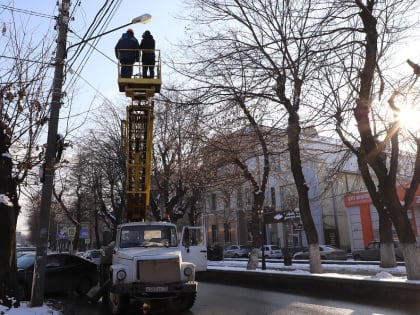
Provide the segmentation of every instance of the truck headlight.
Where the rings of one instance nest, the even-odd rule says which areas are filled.
[[[193,269],[190,267],[186,267],[184,270],[184,275],[188,277],[192,275],[193,273]]]
[[[116,274],[116,278],[120,281],[124,280],[126,278],[126,274],[127,275],[125,270],[119,270]]]

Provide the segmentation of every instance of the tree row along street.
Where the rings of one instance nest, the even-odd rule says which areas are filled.
[[[88,43],[100,48],[99,38],[108,33],[108,21],[113,21],[118,8],[107,2],[88,11],[83,3],[77,7],[68,0],[57,1],[52,15],[0,4],[2,24],[0,75],[0,304],[10,307],[19,304],[15,247],[20,240],[37,247],[31,300],[33,306],[43,305],[47,257],[50,250],[74,253],[115,243],[115,258],[121,259],[126,252],[122,240],[129,236],[127,222],[141,221],[154,222],[159,241],[140,228],[131,230],[162,249],[168,244],[184,255],[197,244],[225,247],[234,244],[250,246],[245,270],[258,270],[264,245],[278,245],[289,255],[307,248],[310,274],[324,274],[322,245],[331,243],[346,251],[362,250],[373,241],[380,241],[380,267],[389,268],[397,267],[396,238],[403,257],[407,280],[420,280],[419,247],[420,214],[419,187],[420,179],[419,88],[420,62],[418,50],[401,49],[419,38],[418,1],[391,1],[363,0],[309,2],[305,1],[234,1],[184,0],[179,20],[186,23],[187,34],[161,55],[158,47],[145,52],[157,54],[152,66],[157,71],[150,77],[134,73],[128,78],[121,76],[127,61],[97,62],[96,68],[114,67],[115,77],[97,77],[98,81],[112,81],[115,87],[115,102],[96,92],[92,102],[101,99],[102,103],[94,112],[78,96],[78,89],[83,87],[81,65],[93,59]],[[146,35],[143,23],[158,30],[160,26],[153,23],[148,13],[129,19],[110,31],[133,28]],[[128,278],[136,279],[133,266],[109,263],[115,287]],[[129,295],[120,294],[112,285],[105,286],[116,315]],[[179,279],[193,278],[192,261],[184,258],[178,264]],[[28,234],[16,234],[18,217],[27,215]],[[184,239],[181,228],[202,226],[205,233],[201,238],[192,232]],[[136,69],[147,66],[139,56],[141,46],[130,66]],[[178,301],[181,308],[192,307],[196,291],[185,301]],[[171,222],[171,238],[166,238],[162,222]],[[35,28],[50,24],[44,36],[38,36]],[[144,270],[154,269],[143,262]],[[87,32],[79,37],[77,29]],[[267,264],[263,253],[261,264]],[[22,16],[30,15],[28,22]]]

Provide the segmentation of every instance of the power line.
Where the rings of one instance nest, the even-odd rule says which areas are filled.
[[[112,104],[112,102],[99,90],[95,87],[79,73],[78,73],[72,69],[69,70],[69,71],[72,75],[76,75],[81,79],[90,87],[100,95],[107,103]]]
[[[81,54],[87,43],[83,41],[91,37],[94,37],[95,32],[100,34],[107,27],[118,8],[121,4],[121,0],[115,1],[107,1],[100,9],[95,16],[93,21],[86,32],[82,39],[81,45],[77,47],[75,54],[67,61],[74,60],[67,66],[74,69],[74,65],[77,59]],[[85,65],[90,57],[92,53],[94,48],[99,40],[99,37],[93,41],[93,43],[89,45],[90,47],[81,60],[75,70],[75,72],[81,73]],[[66,82],[66,86],[68,87],[74,84],[76,79],[74,76],[70,81]]]
[[[103,56],[115,64],[117,64],[117,62],[113,59],[108,56],[104,53],[99,50],[93,45],[89,43],[86,40],[86,42],[91,48],[95,50]],[[82,38],[72,31],[70,29],[69,32],[70,32],[81,40],[82,40]]]
[[[51,15],[48,15],[46,14],[33,11],[26,10],[17,8],[4,5],[0,5],[0,9],[1,8],[8,10],[13,11],[20,13],[26,14],[34,16],[42,17],[50,19],[56,19],[56,17]]]
[[[40,61],[34,60],[26,59],[15,57],[10,56],[0,55],[0,58],[13,59],[11,60],[22,61],[41,64],[52,66],[56,65],[53,63]]]

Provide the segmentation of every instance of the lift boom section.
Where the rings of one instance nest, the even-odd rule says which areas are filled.
[[[161,82],[161,73],[160,50],[155,50],[156,58],[155,69],[155,75],[144,79],[141,75],[143,66],[140,62],[133,65],[133,71],[134,75],[129,78],[121,77],[121,67],[126,66],[119,63],[118,82],[120,92],[125,92],[126,96],[131,98],[131,105],[126,107],[126,120],[122,120],[122,140],[126,163],[126,212],[128,221],[144,221],[149,204],[151,184],[151,167],[153,140],[153,126],[154,94],[160,92]]]

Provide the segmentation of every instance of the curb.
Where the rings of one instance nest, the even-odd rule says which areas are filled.
[[[407,282],[379,281],[366,280],[362,279],[338,278],[304,274],[288,274],[266,273],[251,271],[217,270],[212,269],[197,274],[197,281],[219,283],[237,286],[244,286],[259,289],[270,290],[284,292],[306,293],[317,295],[325,295],[337,297],[352,298],[358,298],[383,301],[389,300],[395,303],[401,302],[418,305],[420,294],[420,284]]]

